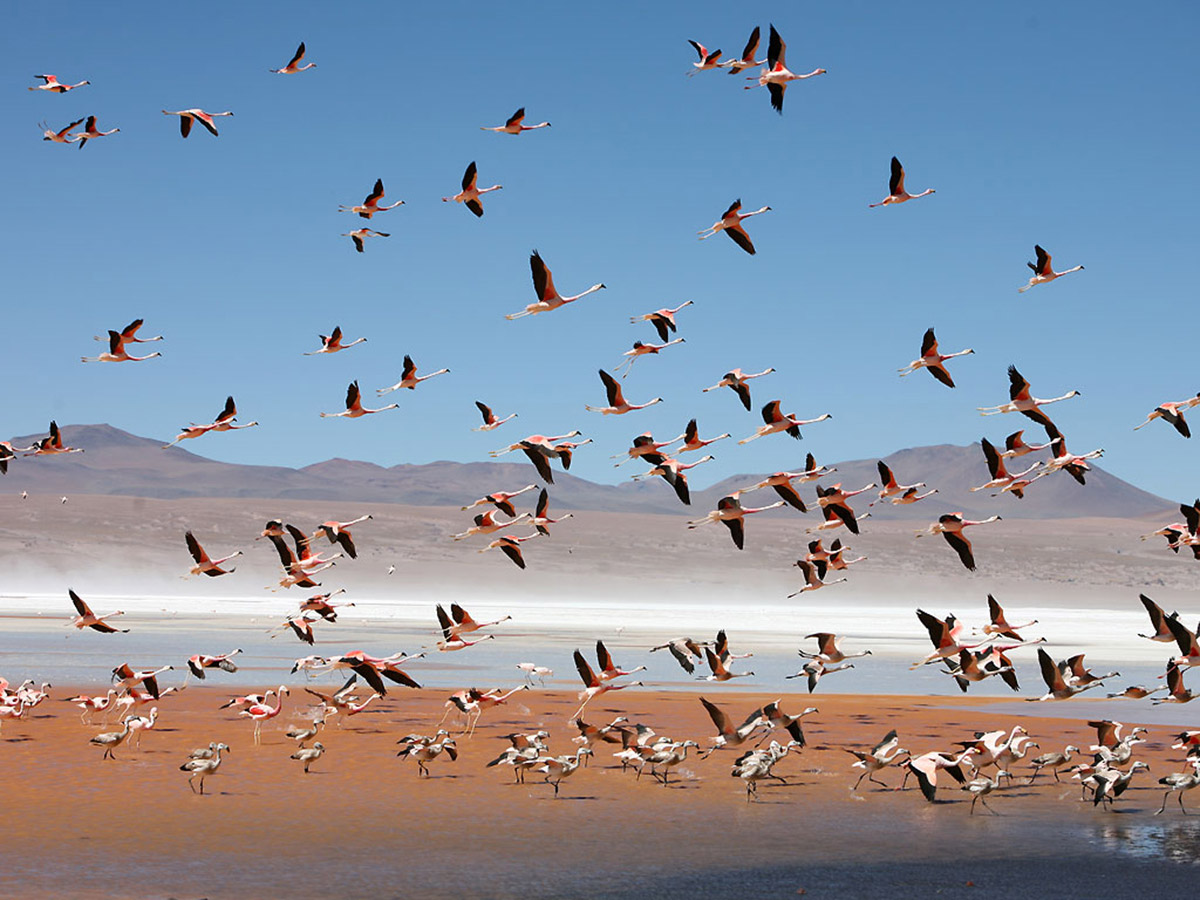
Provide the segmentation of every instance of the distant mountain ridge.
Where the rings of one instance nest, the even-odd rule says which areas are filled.
[[[501,487],[511,489],[540,481],[529,463],[440,461],[422,465],[380,466],[370,462],[334,458],[298,468],[216,462],[179,447],[163,450],[161,441],[140,437],[106,424],[62,426],[64,441],[87,452],[46,459],[12,460],[6,483],[31,492],[103,494],[168,499],[189,497],[336,500],[395,503],[422,506],[460,506]],[[1038,482],[1023,499],[968,490],[989,480],[979,446],[938,445],[897,451],[884,458],[902,484],[925,481],[940,492],[915,505],[898,507],[883,503],[869,509],[874,518],[928,520],[953,509],[973,518],[999,513],[1006,518],[1136,517],[1173,511],[1175,504],[1112,476],[1093,464],[1086,488],[1062,472]],[[603,486],[557,470],[551,491],[555,508],[638,513],[678,513],[682,508],[671,489],[660,480]],[[839,462],[817,460],[838,470],[822,484],[842,483],[849,491],[879,480],[874,459]],[[703,490],[692,489],[692,508],[700,515],[733,490],[749,487],[770,473],[733,476]],[[746,505],[765,505],[778,499],[770,489],[752,494]],[[850,501],[856,512],[864,512],[877,493],[873,490]],[[806,503],[815,496],[810,484],[800,488]],[[13,438],[18,446],[43,436]]]

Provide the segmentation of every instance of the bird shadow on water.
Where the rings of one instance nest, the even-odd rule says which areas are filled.
[[[1178,863],[1200,864],[1200,817],[1195,821],[1158,822],[1147,824],[1107,824],[1098,831],[1099,840],[1109,849],[1135,857],[1151,859],[1168,859]]]

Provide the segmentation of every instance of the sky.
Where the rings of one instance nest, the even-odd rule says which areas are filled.
[[[1,283],[8,333],[0,437],[44,432],[48,423],[108,423],[143,436],[171,438],[184,423],[211,421],[230,393],[253,428],[185,443],[188,450],[229,462],[300,466],[337,456],[391,464],[475,460],[528,434],[580,430],[597,442],[578,451],[572,473],[609,484],[632,473],[609,460],[644,430],[666,440],[697,416],[702,436],[752,434],[768,399],[805,418],[832,413],[795,444],[784,436],[709,448],[717,458],[691,477],[699,488],[733,474],[799,467],[807,450],[822,461],[876,457],[913,445],[1000,441],[1029,420],[979,417],[976,408],[1007,401],[1006,366],[1015,362],[1040,397],[1082,392],[1049,410],[1076,453],[1103,446],[1108,471],[1173,500],[1194,496],[1194,445],[1160,422],[1132,431],[1158,403],[1194,396],[1195,290],[1188,255],[1197,245],[1196,7],[1167,2],[1142,15],[1114,3],[911,4],[849,3],[467,4],[257,4],[104,6],[70,3],[5,7],[0,59],[0,144],[5,148]],[[791,85],[780,117],[762,88],[724,71],[685,76],[696,57],[688,38],[737,57],[752,27],[774,24],[788,43],[789,68],[829,74]],[[631,403],[664,397],[654,408],[617,417],[583,411],[605,401],[597,369],[612,369],[635,340],[658,341],[651,327],[629,317],[693,299],[677,320],[687,342],[636,363],[624,386]],[[448,366],[452,373],[385,399],[401,409],[356,420],[318,418],[342,408],[347,383],[357,378],[371,407],[376,389],[397,382],[407,352],[424,372]],[[103,347],[90,339],[142,316],[164,357],[143,363],[81,364]],[[538,248],[564,295],[603,281],[608,288],[546,315],[505,321],[534,298],[527,256]],[[953,392],[923,373],[896,377],[934,325],[944,352],[973,347],[976,354],[952,362]],[[746,222],[759,253],[749,257],[724,236],[696,240],[735,198],[772,211]],[[39,121],[58,129],[87,114],[120,133],[79,146],[42,142]],[[499,183],[481,220],[439,198],[453,194],[472,159],[482,186]],[[734,366],[754,372],[773,365],[777,373],[753,382],[754,412],[745,412],[731,391],[700,393]],[[1018,295],[1037,242],[1077,274]],[[867,209],[886,194],[890,156],[903,160],[909,190],[937,193],[897,207]],[[337,209],[364,199],[377,177],[403,206],[367,222]],[[193,107],[236,113],[181,141],[177,120],[159,112]],[[521,107],[553,126],[516,137],[482,131]],[[332,356],[305,356],[334,325],[369,342]],[[475,399],[520,417],[492,433],[476,433]],[[25,90],[40,72],[92,83],[62,96]],[[273,76],[303,39],[315,70]],[[387,233],[358,254],[343,232],[366,225]]]

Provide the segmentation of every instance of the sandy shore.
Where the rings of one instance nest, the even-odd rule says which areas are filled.
[[[560,800],[540,782],[514,786],[510,768],[485,768],[510,730],[548,730],[553,753],[571,751],[573,693],[534,689],[485,714],[473,739],[460,738],[458,762],[435,761],[432,779],[418,779],[415,764],[395,758],[395,740],[412,731],[431,732],[441,714],[445,692],[397,690],[320,738],[329,750],[305,777],[283,732],[312,698],[295,688],[255,748],[252,723],[217,708],[231,693],[205,685],[162,701],[158,728],[108,762],[87,740],[102,727],[84,727],[72,706],[48,700],[27,720],[5,722],[0,747],[5,814],[0,822],[0,897],[351,897],[668,896],[711,892],[721,885],[749,896],[877,896],[878,877],[889,880],[888,896],[918,896],[975,882],[974,896],[1010,896],[1015,884],[1062,896],[1089,896],[1089,884],[1111,896],[1131,896],[1143,867],[1163,886],[1193,877],[1200,824],[1173,811],[1154,817],[1162,797],[1156,778],[1182,768],[1167,727],[1157,726],[1137,755],[1153,767],[1109,813],[1079,802],[1078,787],[1054,784],[1049,775],[991,796],[997,815],[968,816],[969,796],[949,788],[930,806],[916,790],[890,791],[872,785],[850,792],[857,775],[843,746],[868,747],[894,726],[913,752],[950,747],[976,730],[1009,729],[1019,720],[976,698],[788,696],[783,707],[797,713],[811,701],[822,710],[804,721],[809,747],[777,767],[789,784],[761,788],[761,802],[748,805],[741,783],[729,776],[732,750],[682,764],[669,788],[621,771],[605,753],[563,784]],[[621,714],[667,735],[708,745],[714,731],[695,695],[628,691],[595,700],[585,718],[599,723]],[[179,766],[189,750],[215,739],[233,748],[204,798],[191,793]],[[1044,751],[1095,740],[1083,721],[1029,718],[1021,720]],[[704,692],[738,719],[774,695],[737,693],[706,685]],[[881,779],[898,785],[899,771],[886,770]]]

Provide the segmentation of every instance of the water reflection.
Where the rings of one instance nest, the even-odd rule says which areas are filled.
[[[1100,840],[1108,849],[1140,858],[1155,859],[1169,859],[1176,862],[1194,864],[1200,863],[1200,816],[1194,821],[1158,821],[1147,824],[1108,824],[1099,831]]]

